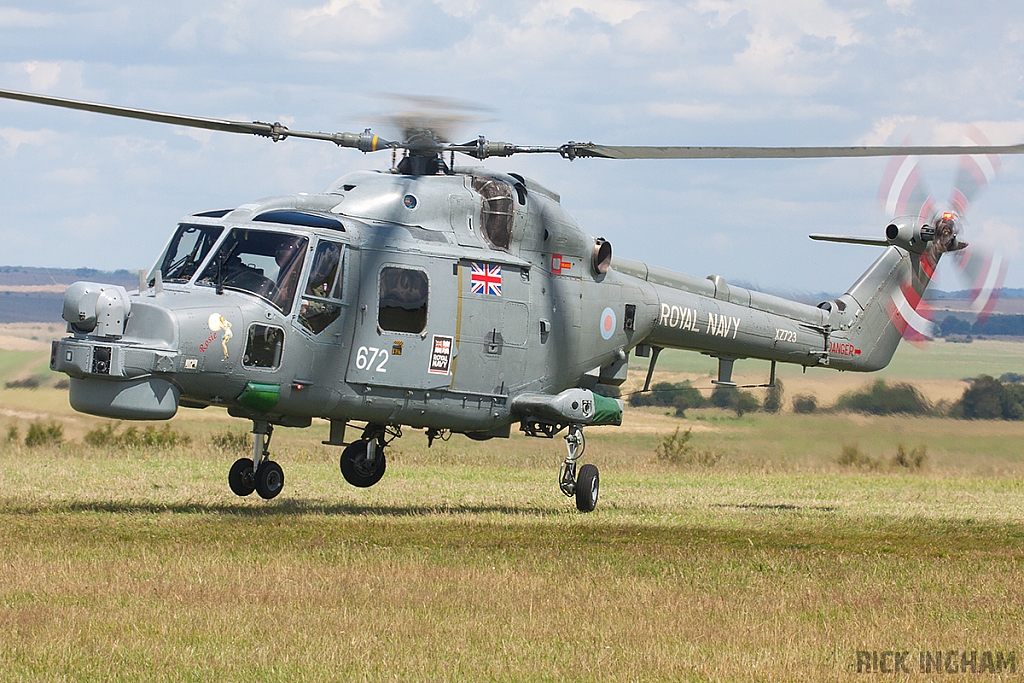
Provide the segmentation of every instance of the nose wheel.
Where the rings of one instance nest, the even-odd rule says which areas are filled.
[[[568,453],[560,468],[559,479],[559,487],[563,494],[570,498],[574,497],[577,509],[582,512],[591,512],[596,508],[599,492],[599,477],[598,468],[592,464],[585,464],[580,467],[577,475],[577,462],[581,457],[585,449],[585,440],[582,429],[579,425],[569,425],[565,439]]]
[[[264,499],[268,500],[277,496],[284,487],[284,472],[279,464],[269,459],[269,445],[273,429],[271,424],[263,422],[254,422],[254,445],[252,458],[240,458],[229,468],[228,483],[232,492],[241,497],[245,497],[255,492]]]

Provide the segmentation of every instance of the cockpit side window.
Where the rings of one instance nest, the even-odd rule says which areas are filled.
[[[286,315],[290,310],[296,294],[308,241],[304,236],[236,228],[228,234],[217,253],[196,283],[216,286],[220,284],[227,288],[248,292],[265,299]]]
[[[511,241],[513,218],[513,192],[509,184],[499,180],[483,177],[473,177],[472,182],[472,187],[481,197],[483,201],[481,216],[481,232],[491,247],[501,250],[508,251]]]
[[[324,330],[341,315],[341,307],[336,301],[341,299],[344,276],[343,246],[337,243],[321,240],[317,246],[307,283],[304,292],[298,318],[300,324],[314,334],[318,334]]]
[[[164,254],[159,267],[163,282],[188,282],[194,275],[211,250],[214,244],[223,232],[223,228],[216,226],[206,226],[182,224],[178,226]]]
[[[420,334],[426,327],[428,303],[428,279],[425,272],[408,268],[394,266],[382,268],[380,277],[378,324],[386,331]]]

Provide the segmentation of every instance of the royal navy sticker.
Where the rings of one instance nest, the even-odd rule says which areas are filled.
[[[432,335],[431,350],[428,372],[434,374],[448,375],[450,371],[454,342],[453,336]]]

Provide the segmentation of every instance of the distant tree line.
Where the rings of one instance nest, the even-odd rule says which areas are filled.
[[[1024,315],[1012,315],[992,314],[983,323],[976,321],[972,324],[966,320],[948,314],[937,326],[936,334],[940,337],[976,335],[995,335],[1024,336]]]
[[[875,415],[938,415],[962,419],[991,419],[1024,420],[1024,376],[1017,373],[1006,373],[997,379],[985,374],[973,379],[956,402],[941,401],[934,405],[912,384],[904,382],[888,383],[881,379],[856,391],[843,394],[832,407],[820,408],[816,398],[810,395],[795,395],[792,400],[793,411],[799,414],[815,413],[820,410],[857,412]],[[629,399],[630,406],[652,406],[674,408],[676,417],[684,417],[687,409],[714,407],[735,411],[738,416],[759,411],[779,413],[784,405],[784,394],[781,380],[776,379],[776,386],[768,388],[763,403],[753,393],[733,387],[717,385],[708,398],[687,381],[675,383],[661,382],[654,385],[649,392],[632,394]]]
[[[685,418],[685,410],[693,408],[716,407],[734,411],[740,416],[746,413],[759,411],[763,409],[769,412],[778,412],[781,408],[781,382],[777,382],[778,391],[774,395],[770,389],[764,404],[751,392],[724,385],[716,385],[709,397],[705,398],[698,389],[690,385],[689,381],[675,383],[660,382],[653,385],[649,392],[631,394],[629,401],[630,406],[654,406],[674,408],[676,416]]]

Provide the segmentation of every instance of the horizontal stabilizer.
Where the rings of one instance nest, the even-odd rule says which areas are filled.
[[[890,244],[886,239],[882,238],[859,236],[816,234],[810,234],[809,236],[812,240],[834,242],[855,244],[873,246],[889,246]]]

